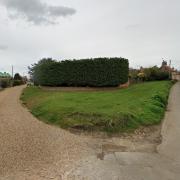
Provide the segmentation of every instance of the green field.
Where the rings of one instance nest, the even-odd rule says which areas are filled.
[[[63,128],[75,128],[87,130],[97,130],[111,132],[119,132],[136,129],[140,126],[154,125],[160,123],[164,115],[167,103],[169,92],[172,85],[171,81],[158,81],[156,82],[150,82],[139,84],[133,85],[126,89],[120,89],[112,91],[81,92],[58,92],[43,90],[37,87],[29,87],[25,89],[23,93],[21,98],[24,104],[30,109],[32,113],[41,120],[47,123],[52,124],[59,126]]]

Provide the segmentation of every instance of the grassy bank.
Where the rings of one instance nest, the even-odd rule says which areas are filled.
[[[141,84],[133,85],[127,89],[123,89],[114,91],[82,92],[57,92],[47,91],[40,89],[36,87],[29,87],[25,89],[22,95],[21,99],[31,111],[34,115],[44,122],[52,124],[57,125],[63,128],[77,128],[91,130],[99,130],[111,132],[119,132],[127,130],[131,130],[143,125],[143,126],[152,125],[160,123],[164,115],[165,110],[167,103],[169,93],[172,83],[168,81],[160,81],[158,82],[150,82]]]

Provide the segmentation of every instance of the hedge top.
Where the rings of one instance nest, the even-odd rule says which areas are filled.
[[[127,59],[121,58],[95,58],[93,59],[70,60],[58,62],[54,60],[50,59],[44,59],[40,60],[37,64],[32,65],[30,68],[30,73],[33,77],[35,84],[47,86],[90,86],[94,87],[117,86],[126,83],[128,80],[129,67],[129,63]]]
[[[11,77],[9,73],[3,72],[5,73],[0,72],[0,77],[4,77],[2,78],[6,77],[4,78]]]

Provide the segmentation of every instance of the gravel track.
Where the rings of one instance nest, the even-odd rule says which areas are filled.
[[[19,99],[22,90],[25,86],[18,87],[10,88],[0,92],[0,179],[20,180],[31,179],[37,180],[42,179],[64,179],[65,172],[69,170],[73,165],[73,163],[89,154],[93,153],[92,149],[88,145],[88,139],[78,136],[72,134],[66,131],[56,127],[50,126],[39,121],[30,114],[27,109],[22,106]]]

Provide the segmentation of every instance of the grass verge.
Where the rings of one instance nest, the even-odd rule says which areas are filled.
[[[167,103],[168,99],[169,92],[172,85],[171,81],[158,81],[156,82],[150,82],[139,84],[134,85],[126,89],[122,89],[115,91],[81,92],[58,92],[46,91],[41,89],[37,87],[29,87],[25,89],[21,97],[24,104],[31,110],[32,114],[41,120],[47,123],[57,125],[65,129],[70,128],[74,128],[88,130],[97,130],[109,132],[121,132],[138,128],[140,126],[146,126],[150,125],[159,124],[163,118]]]

